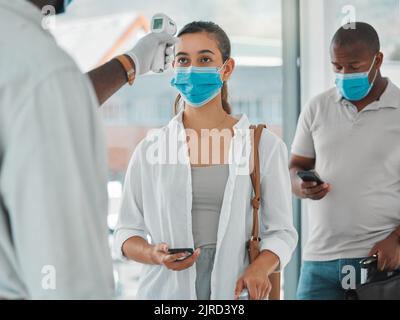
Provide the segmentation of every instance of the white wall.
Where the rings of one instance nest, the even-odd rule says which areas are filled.
[[[314,96],[332,86],[329,76],[331,72],[329,54],[329,39],[324,35],[327,33],[326,28],[325,7],[325,1],[317,0],[300,0],[301,28],[300,35],[301,33],[301,97],[303,106],[308,101]]]
[[[331,72],[329,54],[329,40],[326,36],[325,1],[317,0],[300,0],[300,21],[301,27],[300,34],[301,40],[301,65],[300,69],[301,75],[301,98],[302,108],[304,108],[305,104],[314,96],[324,91],[333,85],[330,76]],[[306,202],[302,201],[302,239],[301,244],[303,249],[308,238],[308,215]]]
[[[388,61],[386,62],[385,62],[382,68],[382,75],[391,79],[393,83],[400,87],[400,62],[392,62]]]

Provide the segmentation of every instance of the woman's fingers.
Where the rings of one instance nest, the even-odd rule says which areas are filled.
[[[180,271],[188,268],[192,266],[197,260],[200,254],[200,249],[196,249],[194,253],[189,257],[181,261],[179,261],[175,262],[176,271]]]
[[[261,298],[263,300],[264,300],[268,299],[269,293],[270,295],[271,287],[270,283],[266,283],[264,286],[263,291]]]
[[[264,298],[265,294],[266,288],[265,284],[260,284],[258,287],[258,298],[256,299],[261,300]]]
[[[262,300],[267,299],[269,295],[271,290],[271,286],[269,282],[269,281],[251,281],[246,283],[247,288],[249,292],[249,299],[252,300]]]
[[[151,257],[152,261],[156,264],[163,264],[164,259],[168,252],[168,244],[164,243],[158,243],[153,246],[150,252]]]
[[[179,259],[186,257],[186,253],[178,253],[176,254],[168,254],[163,258],[163,262],[166,263],[172,263]]]
[[[200,249],[196,249],[193,254],[189,257],[183,260],[177,260],[187,257],[187,253],[182,253],[171,255],[167,255],[165,258],[165,263],[166,267],[172,270],[176,271],[180,271],[186,269],[190,267],[195,263],[198,258],[200,254]]]
[[[264,281],[259,279],[246,279],[244,276],[237,281],[235,288],[234,294],[235,300],[238,300],[240,295],[243,290],[247,288],[249,300],[262,300],[267,299],[270,293],[271,289],[271,285],[269,280]]]
[[[237,281],[236,285],[235,290],[234,296],[235,294],[235,300],[238,300],[240,295],[242,292],[244,288],[244,282],[242,278],[241,278]]]
[[[260,300],[266,299],[265,298],[267,290],[267,286],[268,287],[266,282],[262,282],[258,284],[257,289],[258,295],[257,299]]]
[[[252,300],[257,300],[259,295],[257,287],[254,283],[248,283],[246,284],[249,294],[249,299]]]
[[[257,285],[256,286],[256,300],[260,300],[262,295],[262,290],[263,292],[262,286],[263,285],[259,284]]]
[[[164,243],[160,243],[156,245],[156,250],[164,253],[168,253],[168,248],[169,248],[168,244]]]

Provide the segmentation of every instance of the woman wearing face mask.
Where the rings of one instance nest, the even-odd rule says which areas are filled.
[[[185,26],[178,34],[179,42],[175,47],[174,76],[171,83],[179,92],[175,105],[176,115],[167,126],[154,132],[139,144],[132,157],[126,177],[121,213],[115,235],[116,252],[120,257],[141,262],[144,266],[137,298],[143,299],[236,299],[244,289],[248,289],[249,299],[265,299],[270,291],[269,274],[284,267],[289,261],[297,242],[297,234],[292,224],[291,190],[288,168],[286,147],[282,141],[265,128],[260,144],[260,160],[262,197],[260,213],[261,254],[250,266],[245,245],[251,234],[252,222],[252,186],[247,165],[251,148],[250,125],[246,115],[232,116],[228,101],[227,82],[236,66],[231,55],[230,42],[225,32],[216,24],[209,22],[194,22]],[[195,248],[194,253],[189,256],[185,253],[169,254],[169,248]]]

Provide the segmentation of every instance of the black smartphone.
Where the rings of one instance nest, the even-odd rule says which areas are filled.
[[[168,248],[168,253],[171,254],[183,253],[187,252],[188,253],[193,254],[194,250],[191,248],[170,248],[169,250]]]
[[[193,255],[194,251],[192,248],[172,248],[168,249],[168,254],[189,253],[188,254],[186,257],[178,259],[175,261],[180,261],[184,260],[192,255]]]
[[[361,260],[359,263],[360,263],[361,268],[368,268],[369,266],[377,263],[378,259],[377,255],[372,255],[374,256],[371,256]]]
[[[298,171],[297,174],[304,182],[316,182],[318,186],[324,184],[324,182],[315,171]]]

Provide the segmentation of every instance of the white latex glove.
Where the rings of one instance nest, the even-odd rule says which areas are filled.
[[[164,63],[166,70],[170,65],[173,58],[173,46],[178,40],[178,38],[169,35],[165,33],[150,33],[145,36],[139,40],[132,50],[125,54],[131,57],[135,64],[136,71],[136,75],[144,74],[152,70],[157,49],[162,44],[168,46],[165,53],[165,57],[164,62],[159,63],[162,65]]]

